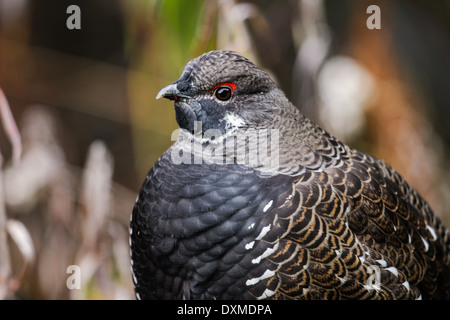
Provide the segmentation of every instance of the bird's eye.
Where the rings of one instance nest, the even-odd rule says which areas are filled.
[[[226,101],[230,99],[231,98],[232,90],[227,86],[221,86],[215,90],[214,94],[216,98],[222,101]]]
[[[221,101],[225,101],[229,100],[232,96],[233,92],[234,91],[236,87],[234,83],[223,83],[214,87],[212,91],[214,97]]]

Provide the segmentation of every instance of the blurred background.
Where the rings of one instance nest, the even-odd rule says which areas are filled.
[[[147,172],[160,155],[172,144],[171,133],[177,128],[172,103],[154,99],[158,91],[178,78],[185,64],[202,53],[215,49],[232,49],[244,55],[268,71],[302,112],[330,132],[352,146],[381,158],[400,172],[426,199],[445,223],[450,225],[450,29],[450,1],[403,0],[390,1],[340,0],[241,1],[235,0],[202,1],[188,0],[168,1],[148,0],[0,0],[0,107],[2,123],[0,127],[0,299],[134,299],[129,262],[128,223],[137,193]],[[81,29],[67,29],[66,23],[71,14],[65,10],[75,3],[81,10]],[[71,265],[78,265],[81,271],[81,289],[68,290],[67,281],[72,274],[66,270]],[[366,23],[371,15],[365,11],[374,4],[380,7],[381,29],[368,29]]]

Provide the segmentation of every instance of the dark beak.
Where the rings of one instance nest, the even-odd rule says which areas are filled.
[[[184,95],[178,90],[177,85],[178,84],[172,84],[165,87],[157,94],[156,99],[165,98],[176,101],[180,99],[181,98],[190,98],[189,96],[185,95]]]

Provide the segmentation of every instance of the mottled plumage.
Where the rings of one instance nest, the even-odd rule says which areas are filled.
[[[147,299],[429,299],[435,298],[450,299],[450,233],[435,215],[424,199],[393,169],[378,159],[350,148],[305,118],[288,100],[266,73],[246,59],[232,52],[214,51],[203,55],[188,64],[179,80],[162,90],[158,95],[175,101],[176,118],[182,130],[178,141],[164,153],[147,175],[133,210],[130,228],[133,277],[137,297]],[[279,142],[271,146],[271,153],[277,155],[277,163],[249,162],[263,140],[252,146],[247,140],[236,141],[233,150],[245,150],[251,154],[245,161],[238,161],[234,152],[231,156],[221,147],[243,131],[251,141],[263,129],[279,134]],[[218,129],[223,136],[207,142],[204,138],[210,129]],[[173,160],[175,156],[185,155],[190,152],[183,164]],[[214,157],[205,156],[205,149],[214,146]],[[203,156],[202,161],[194,161],[199,154]]]

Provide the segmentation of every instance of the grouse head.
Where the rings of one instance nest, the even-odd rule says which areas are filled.
[[[327,166],[336,164],[348,151],[346,146],[306,118],[300,112],[287,98],[284,93],[270,77],[267,73],[247,59],[231,51],[212,51],[202,55],[188,63],[179,79],[159,92],[157,98],[163,97],[174,101],[177,121],[181,129],[193,134],[194,140],[197,133],[204,133],[208,130],[219,130],[221,135],[225,140],[218,139],[213,142],[216,146],[231,137],[249,137],[249,140],[237,139],[236,150],[245,150],[243,160],[239,163],[268,174],[278,174],[299,175],[306,169],[313,170],[322,170]],[[233,158],[239,151],[230,154],[227,147],[223,149],[216,148],[215,153],[221,159],[224,150],[226,159]],[[270,158],[266,158],[266,140],[270,140]],[[247,144],[248,140],[258,141],[253,148]],[[205,139],[200,139],[199,143],[204,144]],[[184,148],[181,142],[178,147]]]
[[[209,129],[217,129],[224,133],[228,130],[258,126],[264,126],[264,122],[269,123],[279,111],[280,101],[286,103],[287,99],[267,73],[245,58],[231,51],[211,51],[189,62],[186,66],[180,78],[172,84],[164,88],[158,93],[157,98],[163,97],[174,101],[177,121],[180,128],[193,132],[195,120],[201,122],[203,132]]]

